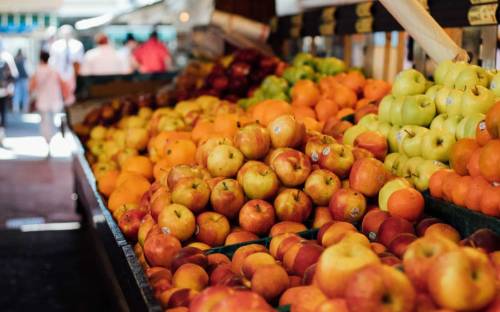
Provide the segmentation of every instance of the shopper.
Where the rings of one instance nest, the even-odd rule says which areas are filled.
[[[49,52],[42,51],[40,54],[40,62],[30,82],[30,91],[35,94],[35,107],[41,116],[40,131],[48,145],[55,132],[54,119],[54,115],[62,110],[63,106],[63,95],[68,95],[68,88],[58,72],[48,65],[49,56]]]
[[[65,100],[66,104],[72,104],[75,100],[73,93],[76,87],[76,77],[78,74],[79,70],[84,54],[84,48],[82,43],[78,40],[74,38],[74,30],[72,26],[68,25],[62,25],[59,29],[57,34],[59,38],[58,40],[54,41],[50,47],[50,64],[59,74],[66,84],[71,93]]]
[[[18,72],[16,67],[15,62],[12,56],[8,51],[4,50],[3,43],[0,39],[0,145],[2,145],[2,142],[5,135],[6,117],[6,112],[9,98],[12,96],[14,87],[13,86],[13,81],[18,77]]]
[[[129,73],[133,73],[138,67],[138,65],[134,57],[133,58],[133,53],[138,46],[138,42],[134,38],[133,34],[129,33],[128,33],[122,47],[118,52],[121,58],[124,60],[125,64],[126,72]]]
[[[29,107],[29,101],[28,78],[29,78],[26,66],[27,61],[21,49],[19,49],[14,59],[18,72],[18,76],[15,81],[15,84],[13,100],[13,112],[16,113],[21,112],[19,111],[27,112]]]
[[[127,73],[127,67],[125,62],[115,49],[109,44],[107,35],[100,33],[95,36],[95,40],[97,45],[96,47],[86,52],[82,64],[80,74],[84,76],[87,75],[110,75],[123,74]]]
[[[136,60],[139,64],[139,68],[140,72],[145,73],[149,73],[162,72],[167,71],[171,64],[171,57],[168,49],[158,38],[158,33],[155,31],[153,31],[150,36],[148,40],[137,48],[134,52],[134,56]]]

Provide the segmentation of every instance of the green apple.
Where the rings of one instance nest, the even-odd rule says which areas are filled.
[[[402,169],[403,173],[402,177],[408,180],[408,182],[413,183],[413,177],[415,173],[416,175],[416,169],[421,163],[425,161],[422,157],[416,156],[418,157],[412,157],[407,160]]]
[[[425,160],[419,164],[416,168],[414,173],[412,173],[412,181],[415,186],[419,191],[423,191],[427,190],[429,185],[429,181],[431,177],[436,171],[447,167],[443,163],[433,160]]]
[[[452,89],[448,87],[444,86],[438,90],[435,97],[435,103],[438,114],[441,114],[446,113],[446,100],[449,93]]]
[[[403,175],[403,170],[405,165],[409,158],[407,156],[400,153],[400,157],[393,163],[393,169],[396,175],[400,177]]]
[[[485,115],[480,113],[476,113],[465,117],[458,123],[456,131],[456,138],[458,139],[469,138],[475,138],[477,125],[482,121],[485,119]]]
[[[433,120],[430,125],[429,128],[434,130],[441,131],[444,129],[444,122],[447,120],[448,116],[446,113],[442,113],[442,114],[437,115]]]
[[[490,84],[490,90],[494,93],[496,97],[500,97],[500,72],[498,73],[496,73],[492,76]]]
[[[428,126],[431,122],[435,116],[436,112],[436,108],[434,102],[430,98],[425,95],[416,95],[414,96],[407,96],[403,104],[402,109],[402,124],[407,125],[411,125]]]
[[[459,123],[463,118],[463,116],[459,115],[455,115],[453,116],[449,116],[444,122],[442,131],[444,131],[454,135],[456,135],[456,130]]]
[[[390,122],[394,125],[403,125],[402,120],[402,110],[403,104],[406,98],[406,96],[398,96],[393,102],[391,106]]]
[[[397,153],[392,153],[388,154],[384,160],[384,165],[385,169],[395,175],[397,174],[395,173],[397,172],[393,171],[393,167],[396,161],[399,159],[400,155],[400,154],[396,152]]]
[[[442,84],[450,88],[454,88],[455,82],[460,73],[468,67],[468,64],[464,62],[454,62],[449,68],[449,69],[444,77]]]
[[[379,120],[383,122],[390,122],[391,110],[392,103],[393,103],[396,98],[394,95],[390,94],[386,96],[381,100],[381,101],[378,108],[378,112]]]
[[[424,95],[427,91],[428,90],[435,85],[433,81],[427,80],[426,79],[425,88],[425,92],[423,93]]]
[[[491,107],[495,104],[495,95],[493,91],[482,86],[474,86],[476,87],[469,88],[465,91],[462,100],[462,113],[465,117],[474,113],[481,113],[486,114]]]
[[[458,89],[463,91],[468,88],[472,88],[473,86],[480,85],[488,88],[489,82],[489,76],[486,71],[482,68],[476,65],[469,65],[466,69],[461,72],[456,79],[455,82],[454,88]]]
[[[420,156],[422,153],[421,149],[422,145],[421,146],[423,135],[427,132],[431,130],[423,127],[418,127],[409,131],[408,131],[406,136],[402,140],[399,147],[400,152],[402,152],[409,157],[413,157]]]
[[[346,70],[346,66],[344,62],[341,60],[337,58],[333,57],[327,57],[323,58],[316,58],[315,61],[315,66],[316,68],[320,74],[329,75],[335,75]]]
[[[454,63],[450,60],[447,60],[440,62],[436,68],[433,75],[435,83],[438,84],[443,84],[444,80],[444,78],[446,75],[449,69],[453,64]]]
[[[395,96],[397,96],[423,94],[426,89],[426,80],[423,74],[418,71],[414,69],[407,69],[402,71],[396,76],[393,84],[391,93]]]
[[[301,52],[299,54],[298,52],[294,58],[293,57],[292,65],[295,66],[300,66],[305,65],[314,66],[315,60],[313,55],[309,53]]]
[[[384,211],[388,211],[387,203],[389,199],[390,195],[391,195],[396,191],[402,189],[411,187],[410,183],[407,180],[403,178],[396,178],[389,181],[383,185],[379,192],[378,197],[379,208]]]
[[[390,131],[392,127],[390,123],[386,122],[379,122],[378,125],[377,132],[381,133],[383,136],[387,138]]]
[[[455,136],[452,134],[445,132],[439,132],[434,130],[430,130],[423,135],[422,142],[422,157],[426,159],[432,160],[436,160],[446,162],[448,160],[452,147],[456,141]]]
[[[299,66],[291,66],[285,69],[283,73],[283,78],[284,78],[292,85],[296,83],[297,81],[305,79],[312,79],[315,73],[312,67],[308,65],[303,65]]]
[[[376,131],[378,127],[379,123],[379,118],[377,114],[372,113],[364,116],[359,120],[357,124],[365,126],[368,130],[372,131]]]
[[[398,152],[398,134],[401,128],[401,126],[395,125],[393,125],[387,136],[388,141],[389,145],[389,150],[392,152]]]
[[[270,75],[264,79],[260,87],[264,92],[264,94],[271,96],[284,92],[289,88],[288,83],[286,79],[272,75]]]
[[[347,129],[344,134],[343,139],[343,144],[352,146],[357,136],[365,132],[369,131],[369,129],[362,125],[357,124]]]
[[[461,115],[462,113],[462,101],[464,93],[463,91],[456,89],[451,89],[446,98],[446,111],[449,117],[450,116],[457,115]]]
[[[435,101],[435,96],[436,98],[437,93],[443,86],[439,84],[437,84],[430,87],[430,88],[426,90],[425,95],[429,97],[433,101]]]

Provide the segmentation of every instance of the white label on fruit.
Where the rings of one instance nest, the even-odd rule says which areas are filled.
[[[396,139],[398,143],[402,140],[403,133],[400,131],[399,131],[396,136]]]
[[[162,227],[161,229],[164,234],[170,234],[171,232],[169,228],[167,227]]]
[[[438,161],[436,160],[434,160],[433,163],[434,165],[438,165],[438,166],[442,164]]]
[[[195,231],[194,235],[198,235],[200,230],[199,227],[199,225],[196,225]]]
[[[452,100],[450,97],[447,97],[446,100],[446,104],[447,106],[451,105],[453,101]]]
[[[496,87],[496,82],[491,82],[490,87],[490,89],[495,89]]]
[[[496,187],[500,186],[500,182],[493,182],[493,186]]]
[[[281,130],[281,128],[279,126],[275,126],[273,129],[273,130],[277,135]]]
[[[319,156],[316,151],[313,151],[311,154],[311,159],[313,162],[317,162],[319,160]]]
[[[356,207],[352,209],[350,215],[350,216],[354,218],[358,217],[360,210],[358,207]]]
[[[322,150],[322,154],[325,156],[327,156],[330,152],[330,147],[328,146],[326,147]]]
[[[483,131],[487,128],[486,127],[485,121],[481,121],[479,124],[479,128],[482,132]]]
[[[368,234],[368,238],[373,241],[375,241],[377,237],[377,234],[374,232],[369,232]]]

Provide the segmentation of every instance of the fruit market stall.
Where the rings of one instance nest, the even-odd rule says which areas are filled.
[[[497,311],[500,306],[499,279],[500,264],[499,111],[497,83],[500,75],[487,68],[455,60],[440,61],[430,76],[416,69],[401,70],[392,82],[371,78],[339,58],[297,53],[289,63],[245,48],[214,63],[191,93],[179,93],[172,106],[160,105],[157,100],[129,109],[113,108],[109,119],[101,107],[73,124],[79,149],[74,162],[80,206],[90,221],[118,293],[131,310],[200,311],[271,311],[277,308],[294,311],[369,311],[458,310]]]

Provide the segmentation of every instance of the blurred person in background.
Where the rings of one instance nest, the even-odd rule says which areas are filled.
[[[80,65],[83,59],[84,53],[84,48],[82,43],[78,40],[74,38],[74,28],[70,25],[63,25],[58,30],[57,35],[59,38],[51,44],[49,52],[50,56],[49,64],[57,71],[66,84],[71,93],[65,100],[66,104],[72,104],[75,100],[73,93],[76,87],[76,77],[79,71]]]
[[[139,65],[139,71],[143,73],[148,73],[163,72],[167,71],[171,64],[172,60],[168,49],[158,38],[158,34],[155,30],[150,34],[150,38],[136,49],[133,54],[135,59]]]
[[[13,112],[16,113],[21,112],[19,111],[27,112],[29,108],[29,98],[28,81],[29,77],[27,69],[27,60],[23,53],[21,49],[19,49],[14,59],[18,72],[18,76],[15,81],[15,84],[13,100]]]
[[[43,50],[40,54],[40,62],[33,75],[30,82],[30,90],[35,96],[35,107],[41,116],[40,131],[48,145],[52,137],[55,133],[54,117],[56,113],[61,112],[64,105],[64,97],[69,95],[69,89],[65,82],[60,75],[55,69],[48,65],[49,57],[49,53]]]
[[[127,74],[127,65],[125,61],[109,43],[108,38],[104,33],[100,33],[95,36],[96,47],[86,52],[82,63],[80,73],[82,76],[91,75],[108,75]]]
[[[2,41],[0,39],[0,145],[2,145],[3,138],[5,137],[6,116],[6,112],[9,98],[12,96],[14,89],[13,82],[18,76],[18,72],[15,63],[14,59],[10,53],[4,49]]]
[[[133,51],[137,48],[139,44],[131,33],[128,33],[125,40],[124,41],[123,46],[118,52],[120,56],[124,60],[127,74],[128,73],[133,73],[138,67],[138,65],[133,56]]]

